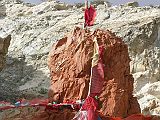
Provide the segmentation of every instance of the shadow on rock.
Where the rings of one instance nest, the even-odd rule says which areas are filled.
[[[47,96],[48,89],[47,86],[45,81],[50,79],[49,78],[49,77],[44,74],[40,69],[34,68],[33,69],[33,65],[28,63],[25,59],[26,59],[25,56],[21,56],[17,58],[13,58],[8,56],[6,59],[6,66],[0,73],[0,101],[7,101],[14,102],[18,99],[23,98],[27,99],[31,99],[39,97],[43,97]]]

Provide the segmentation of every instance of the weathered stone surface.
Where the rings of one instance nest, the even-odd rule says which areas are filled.
[[[138,7],[139,7],[139,3],[135,1],[133,2],[129,2],[126,4],[125,5],[125,6]]]
[[[2,17],[6,16],[6,8],[4,4],[0,1],[0,17]]]
[[[11,33],[12,37],[10,46],[8,51],[6,67],[0,73],[0,88],[3,95],[0,96],[2,100],[13,100],[17,99],[17,96],[32,98],[33,97],[43,96],[47,96],[47,90],[49,86],[49,71],[46,63],[48,54],[53,43],[63,37],[76,26],[81,26],[84,21],[84,14],[81,9],[76,8],[70,8],[67,10],[56,11],[55,5],[64,4],[53,1],[49,2],[44,2],[38,5],[31,5],[23,3],[18,0],[3,0],[5,4],[6,10],[6,17],[0,18],[0,36],[3,37]],[[160,80],[159,68],[159,63],[160,59],[159,55],[160,51],[160,11],[159,7],[151,7],[147,6],[141,7],[135,7],[136,4],[131,4],[127,5],[114,6],[107,8],[103,5],[97,6],[97,15],[95,25],[89,28],[91,29],[95,29],[99,28],[104,29],[108,29],[113,32],[117,35],[123,38],[123,39],[127,44],[129,48],[129,52],[131,59],[131,70],[134,75],[135,79],[135,93],[139,92],[146,84],[152,84]],[[149,102],[156,98],[160,100],[159,96],[151,97],[153,99],[144,99],[148,96],[144,92],[139,96],[138,94],[139,103],[147,107]],[[147,113],[153,113],[152,111]],[[149,96],[153,94],[150,93]],[[143,102],[140,101],[143,99]]]
[[[11,35],[10,35],[5,38],[0,38],[0,71],[4,68],[6,61],[6,55],[8,51],[8,48],[10,44],[11,39]]]
[[[126,116],[137,113],[140,113],[139,105],[136,98],[133,97],[133,85],[134,81],[132,76],[130,73],[130,65],[129,67],[130,60],[127,46],[121,39],[117,37],[112,33],[108,31],[97,30],[93,32],[77,28],[69,35],[61,39],[54,44],[49,54],[49,58],[48,62],[51,75],[51,86],[49,90],[49,97],[50,101],[56,101],[61,102],[66,99],[72,100],[85,99],[87,95],[88,91],[89,81],[91,69],[91,61],[93,53],[93,38],[97,36],[98,43],[105,46],[105,53],[103,57],[105,68],[105,79],[104,86],[99,98],[101,107],[101,112],[105,115],[126,117]]]

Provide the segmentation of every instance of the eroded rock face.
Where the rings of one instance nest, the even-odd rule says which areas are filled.
[[[0,96],[2,100],[12,101],[17,99],[19,95],[28,99],[37,97],[46,96],[47,98],[47,93],[49,85],[50,80],[48,67],[46,61],[51,47],[53,43],[63,37],[67,32],[72,30],[76,26],[81,26],[84,21],[84,14],[81,8],[70,8],[67,10],[59,11],[57,10],[67,9],[62,4],[55,1],[45,2],[38,5],[31,5],[23,3],[21,4],[20,0],[0,0],[5,3],[6,11],[6,16],[1,18],[0,19],[0,36],[3,37],[9,34],[13,35],[12,36],[12,40],[8,52],[7,60],[7,64],[5,68],[0,73],[0,91],[4,94]],[[144,91],[142,93],[141,90],[148,84],[152,84],[160,80],[159,68],[160,54],[160,11],[159,7],[148,7],[150,6],[137,7],[136,3],[130,3],[126,5],[114,6],[107,8],[103,5],[97,5],[97,15],[95,25],[89,28],[94,30],[98,28],[103,29],[108,29],[115,33],[123,39],[129,48],[129,53],[132,61],[131,63],[132,65],[131,70],[135,80],[135,91],[138,95],[139,102],[143,112],[143,108],[149,107],[148,104],[154,100],[160,101],[159,95],[154,94],[153,95],[151,91],[149,94]],[[154,113],[158,110],[156,108],[155,111],[147,111],[147,113]],[[160,102],[156,105],[160,106]],[[160,115],[160,112],[155,113]]]
[[[5,38],[0,38],[0,71],[4,68],[6,59],[6,55],[8,51],[8,48],[10,44],[11,36],[10,35]]]
[[[126,116],[137,113],[140,113],[139,105],[136,98],[134,98],[132,94],[133,90],[133,84],[134,80],[130,72],[130,65],[129,67],[130,59],[128,53],[127,45],[123,42],[121,38],[116,37],[114,34],[109,31],[96,30],[92,32],[78,28],[76,28],[71,34],[63,38],[54,44],[49,54],[49,58],[48,62],[51,74],[51,86],[49,90],[49,97],[50,101],[56,101],[61,102],[67,99],[72,100],[85,99],[87,95],[88,91],[89,81],[91,70],[91,63],[93,52],[93,38],[97,36],[98,43],[105,46],[105,53],[103,57],[105,68],[105,80],[102,92],[99,97],[99,105],[101,106],[100,111],[105,115],[126,117]]]
[[[2,17],[6,15],[6,8],[4,4],[3,6],[3,4],[0,0],[0,17]]]

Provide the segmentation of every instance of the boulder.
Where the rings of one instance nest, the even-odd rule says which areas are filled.
[[[62,102],[66,100],[70,100],[73,101],[86,98],[88,93],[89,86],[89,82],[91,70],[91,64],[93,52],[93,40],[96,36],[99,44],[105,46],[105,52],[103,58],[105,69],[104,73],[105,75],[105,79],[101,94],[99,96],[99,100],[100,112],[104,115],[115,116],[126,117],[132,114],[140,113],[140,108],[136,98],[132,96],[133,90],[133,85],[134,81],[133,77],[130,73],[130,68],[129,64],[131,60],[130,60],[128,52],[128,46],[123,42],[121,38],[117,37],[109,31],[100,30],[98,29],[92,32],[86,29],[86,30],[77,27],[74,31],[67,36],[61,39],[54,44],[49,54],[48,63],[51,75],[51,85],[49,91],[49,98],[50,102],[56,101],[57,102]]]
[[[126,4],[124,5],[134,7],[139,7],[139,6],[138,2],[134,1],[135,2],[129,2]]]

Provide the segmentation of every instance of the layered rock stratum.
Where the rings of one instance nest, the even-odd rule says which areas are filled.
[[[49,82],[50,82],[49,71],[47,64],[47,57],[51,48],[52,44],[64,37],[69,32],[76,26],[82,27],[82,23],[84,22],[83,13],[81,8],[67,6],[62,3],[53,1],[49,2],[44,2],[39,5],[35,5],[27,4],[19,2],[5,2],[6,14],[0,18],[0,37],[3,38],[10,34],[12,38],[8,50],[6,61],[6,65],[4,69],[0,72],[0,84],[0,88],[4,87],[1,91],[1,100],[13,101],[20,97],[24,97],[28,99],[39,97],[47,97],[47,91],[50,85]],[[135,80],[134,87],[134,95],[138,97],[142,113],[149,114],[160,115],[160,95],[159,97],[160,89],[160,69],[159,65],[160,57],[160,8],[147,6],[143,7],[137,7],[130,5],[123,5],[106,8],[105,5],[98,5],[96,9],[97,9],[97,16],[96,20],[95,25],[90,28],[92,31],[98,28],[106,30],[107,29],[113,32],[118,36],[122,38],[124,42],[128,45],[129,53],[131,60],[131,72]]]

